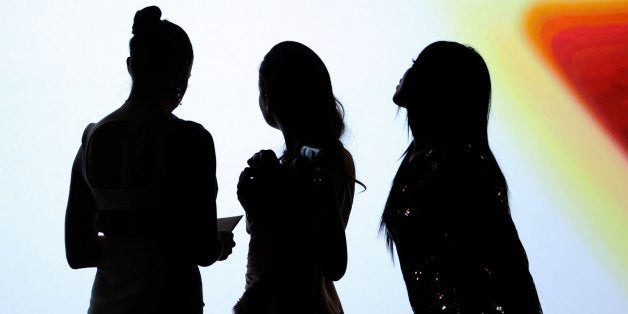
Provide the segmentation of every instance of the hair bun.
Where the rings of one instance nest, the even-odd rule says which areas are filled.
[[[136,12],[134,19],[134,23],[132,29],[132,34],[136,35],[150,32],[156,28],[159,24],[162,12],[157,6],[150,6]]]

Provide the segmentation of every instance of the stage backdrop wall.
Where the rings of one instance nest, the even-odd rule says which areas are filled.
[[[308,1],[63,1],[4,0],[0,4],[0,161],[0,309],[4,313],[85,313],[95,269],[71,270],[64,259],[63,226],[71,166],[83,128],[123,104],[131,85],[125,64],[134,11],[154,3],[160,6],[166,17],[188,31],[196,53],[189,91],[176,115],[202,123],[213,135],[217,151],[220,217],[243,213],[234,193],[238,176],[250,155],[263,147],[282,152],[282,134],[264,124],[258,108],[257,69],[262,57],[275,44],[284,40],[298,40],[314,49],[328,66],[336,95],[345,106],[348,129],[343,141],[355,157],[358,177],[369,189],[357,194],[347,232],[349,251],[348,272],[337,285],[346,313],[411,313],[399,267],[388,254],[378,228],[381,212],[401,156],[409,141],[404,111],[398,111],[391,98],[398,81],[422,48],[436,40],[454,40],[474,46],[486,60],[492,74],[493,88],[490,142],[509,182],[513,217],[530,259],[530,266],[546,313],[628,313],[628,162],[628,100],[628,5],[623,1],[442,1],[366,1],[362,0]],[[238,245],[229,259],[202,270],[206,313],[228,313],[243,291],[248,236],[241,225],[234,231]]]

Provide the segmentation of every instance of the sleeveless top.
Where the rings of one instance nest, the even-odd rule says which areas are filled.
[[[203,128],[193,123],[181,120],[151,104],[127,101],[123,106],[100,121],[87,127],[83,136],[82,174],[98,210],[98,229],[105,235],[105,247],[98,268],[92,290],[89,313],[202,313],[203,304],[200,273],[197,266],[179,242],[179,234],[183,225],[182,203],[185,196],[183,190],[177,186],[177,176],[168,167],[167,156],[171,154],[166,148],[175,133],[185,128]]]

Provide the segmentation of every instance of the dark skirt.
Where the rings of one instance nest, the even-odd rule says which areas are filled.
[[[88,314],[111,313],[203,313],[203,307],[201,277],[197,266],[190,263],[183,263],[177,260],[177,255],[163,239],[153,238],[123,238],[107,237],[104,252],[95,277]]]

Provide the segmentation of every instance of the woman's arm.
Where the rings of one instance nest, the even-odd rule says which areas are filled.
[[[223,247],[218,236],[216,222],[217,218],[216,207],[216,199],[218,190],[216,176],[216,159],[213,138],[203,127],[197,124],[193,124],[186,131],[182,139],[175,140],[176,145],[184,144],[183,148],[172,150],[176,157],[176,162],[182,178],[182,187],[184,192],[186,216],[184,230],[185,234],[184,238],[193,259],[200,266],[209,266],[221,257]]]
[[[96,267],[99,261],[102,250],[104,246],[104,237],[98,235],[98,231],[96,227],[97,214],[97,210],[89,189],[82,174],[82,164],[83,146],[81,146],[74,161],[71,174],[71,179],[69,197],[66,211],[65,224],[65,240],[66,258],[71,268],[75,269],[89,267]]]
[[[317,229],[319,237],[318,242],[319,246],[318,251],[322,274],[327,278],[331,280],[336,281],[342,278],[346,270],[347,264],[347,251],[345,231],[345,227],[340,212],[338,197],[336,192],[330,182],[326,183],[321,182],[319,186],[314,187],[316,191],[315,197],[317,197],[321,206],[319,211],[320,217]]]
[[[314,204],[314,218],[316,249],[316,257],[320,264],[320,271],[322,275],[331,280],[336,281],[343,277],[347,266],[347,251],[345,231],[345,225],[340,211],[341,201],[339,186],[339,182],[334,182],[335,176],[331,175],[342,170],[332,166],[327,169],[318,168],[320,161],[312,163],[299,158],[294,164],[299,179],[305,187],[311,189],[310,193],[303,194],[312,198],[311,200],[303,200],[304,204]]]

